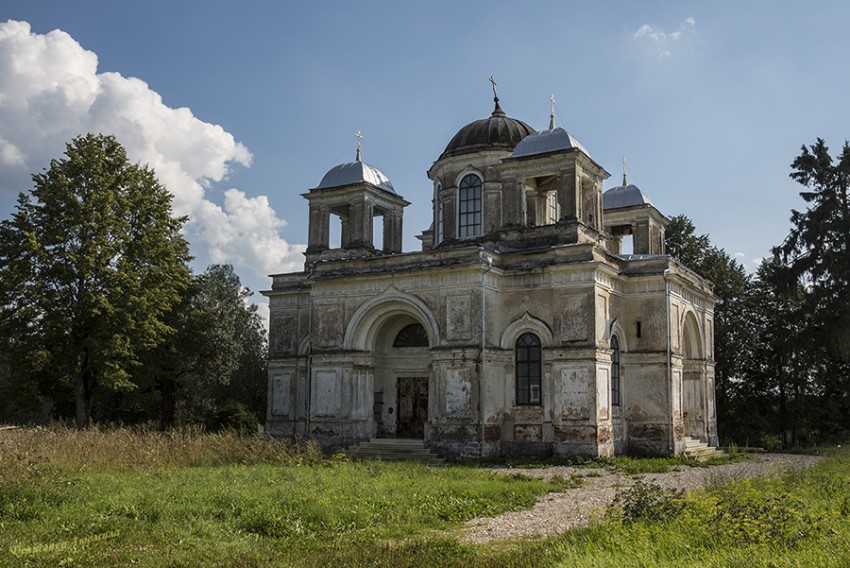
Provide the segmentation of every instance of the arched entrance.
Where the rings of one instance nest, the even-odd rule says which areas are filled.
[[[429,339],[424,327],[410,315],[397,315],[387,320],[377,334],[373,358],[374,363],[375,393],[374,417],[375,423],[375,437],[424,438],[429,409],[430,371]]]
[[[347,330],[344,343],[346,348],[369,353],[372,364],[374,399],[372,436],[380,438],[402,437],[423,439],[426,435],[427,423],[430,416],[430,402],[433,398],[434,386],[431,380],[431,347],[439,344],[438,327],[431,311],[421,299],[407,293],[390,288],[382,294],[363,304],[354,314]]]
[[[682,335],[683,365],[682,407],[685,435],[705,441],[707,436],[706,413],[705,361],[702,348],[701,337],[696,319],[692,313],[688,313],[684,319]]]

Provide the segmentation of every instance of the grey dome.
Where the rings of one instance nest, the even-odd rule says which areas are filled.
[[[615,209],[635,206],[652,205],[650,199],[636,186],[632,184],[614,187],[608,190],[603,193],[603,210]]]
[[[394,194],[396,193],[393,186],[388,177],[375,167],[361,161],[339,164],[327,172],[316,189],[325,189],[363,183],[367,183]]]
[[[484,150],[500,150],[511,151],[526,137],[535,132],[529,125],[519,120],[508,117],[499,106],[497,98],[495,109],[490,117],[472,122],[461,128],[451,140],[439,159],[473,153]]]
[[[533,133],[524,138],[516,147],[511,156],[515,158],[543,154],[574,149],[579,149],[585,154],[589,156],[589,154],[585,147],[575,138],[562,128],[559,127],[552,129]]]

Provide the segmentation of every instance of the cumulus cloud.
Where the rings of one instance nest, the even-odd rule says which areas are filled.
[[[259,276],[298,268],[304,246],[288,244],[277,232],[285,225],[264,196],[250,197],[238,189],[225,190],[223,204],[214,203],[207,190],[215,183],[225,182],[232,166],[250,167],[252,158],[248,149],[220,126],[199,120],[188,108],[171,108],[142,80],[111,72],[97,73],[98,55],[85,49],[68,34],[58,29],[45,34],[32,33],[29,23],[10,20],[0,25],[0,192],[14,194],[29,187],[29,175],[45,167],[63,152],[65,143],[86,132],[112,134],[124,145],[131,160],[153,166],[159,179],[174,195],[174,213],[191,217],[186,233],[196,255],[209,257],[210,262],[229,263],[252,270]]]
[[[667,31],[651,24],[643,24],[632,34],[632,38],[645,44],[648,52],[659,59],[664,59],[669,58],[672,54],[672,50],[676,44],[680,43],[685,37],[695,32],[695,18],[689,17],[682,22],[675,31]]]

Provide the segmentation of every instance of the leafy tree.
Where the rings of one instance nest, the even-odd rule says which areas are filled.
[[[834,355],[850,363],[850,145],[846,141],[836,163],[823,140],[819,138],[813,146],[801,148],[802,153],[793,161],[791,177],[807,188],[799,194],[809,206],[805,211],[792,210],[792,229],[784,244],[777,248],[793,277],[803,277],[809,289],[810,309],[814,317],[815,326],[812,330],[829,348]]]
[[[46,172],[32,175],[34,187],[29,194],[20,194],[13,218],[0,222],[0,331],[7,345],[14,345],[32,376],[39,375],[45,389],[63,382],[73,388],[76,425],[81,428],[89,424],[93,396],[99,386],[109,389],[133,388],[130,378],[142,352],[162,343],[174,330],[164,321],[190,283],[188,244],[179,233],[185,218],[172,217],[170,193],[160,184],[151,168],[130,163],[123,147],[111,136],[87,134],[66,145],[65,158],[52,161]]]
[[[160,427],[169,430],[183,422],[206,422],[212,425],[227,425],[221,409],[229,406],[234,413],[265,411],[266,369],[266,335],[255,306],[247,302],[252,292],[242,286],[231,265],[212,265],[202,274],[195,277],[191,287],[169,321],[176,331],[174,339],[146,354],[146,362],[137,377],[141,384],[151,384],[161,395]]]

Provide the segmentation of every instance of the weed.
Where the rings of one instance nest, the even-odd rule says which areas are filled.
[[[684,507],[681,490],[667,490],[655,484],[645,482],[638,480],[633,486],[627,489],[618,491],[613,501],[610,516],[621,518],[623,522],[627,524],[638,520],[653,521],[665,521],[676,517]]]

